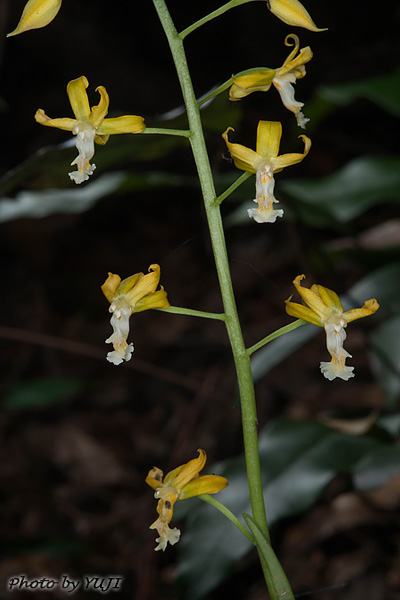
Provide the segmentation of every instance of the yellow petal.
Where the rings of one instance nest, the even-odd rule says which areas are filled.
[[[268,91],[272,85],[272,81],[276,74],[275,69],[269,69],[265,70],[260,70],[246,75],[238,76],[232,76],[233,85],[231,87],[229,91],[229,96],[230,100],[235,101],[240,99],[256,91]]]
[[[114,300],[115,292],[121,280],[121,279],[117,274],[108,273],[108,277],[104,283],[101,287],[103,293],[107,299],[110,303]]]
[[[145,129],[144,118],[140,116],[128,115],[118,117],[105,119],[100,126],[97,131],[98,134],[105,135],[111,134],[134,133],[140,133]]]
[[[179,500],[187,499],[196,496],[203,494],[211,494],[219,492],[223,488],[227,487],[228,483],[227,479],[225,477],[214,475],[206,475],[194,479],[188,482],[183,488],[179,495]]]
[[[60,118],[52,119],[47,116],[42,109],[38,109],[35,115],[35,120],[39,123],[43,125],[58,128],[64,130],[72,131],[77,123],[76,119],[68,118]]]
[[[26,4],[19,22],[16,29],[7,35],[7,37],[15,36],[25,31],[46,26],[54,19],[60,9],[62,0],[29,0]]]
[[[163,471],[157,467],[153,467],[149,472],[145,480],[146,483],[155,490],[161,486],[162,485]]]
[[[277,70],[277,77],[281,77],[289,72],[295,72],[297,78],[304,76],[301,67],[312,59],[313,54],[309,46],[301,49],[297,57],[296,56],[300,44],[298,36],[294,34],[289,34],[285,39],[285,45],[288,46],[294,45],[294,48],[286,59],[281,68]]]
[[[317,32],[327,30],[325,29],[321,29],[316,26],[308,12],[298,0],[269,0],[267,4],[271,12],[285,23],[292,26],[302,27],[309,30]]]
[[[100,95],[100,100],[99,104],[91,108],[90,114],[87,119],[92,126],[97,130],[98,129],[108,113],[109,101],[109,97],[107,92],[104,86],[97,86],[96,90]]]
[[[164,480],[164,484],[173,488],[179,493],[188,482],[198,477],[199,472],[203,469],[207,459],[205,451],[201,449],[198,449],[199,456],[171,472],[167,474]]]
[[[366,301],[363,307],[358,309],[353,309],[345,312],[343,315],[347,323],[348,323],[356,319],[362,318],[370,315],[374,313],[378,310],[380,306],[376,299],[371,299]]]
[[[311,291],[319,295],[322,300],[326,306],[339,313],[343,313],[343,307],[337,293],[323,286],[315,284],[311,286]]]
[[[235,166],[239,169],[255,173],[259,165],[264,158],[254,151],[242,145],[229,142],[228,135],[230,130],[234,131],[233,127],[229,127],[222,135],[227,145],[229,151],[234,161]]]
[[[275,158],[271,158],[271,163],[273,164],[274,172],[279,172],[284,168],[291,165],[296,164],[302,161],[307,155],[311,147],[311,141],[308,137],[304,135],[298,136],[303,140],[304,146],[304,153],[290,153],[278,156]]]
[[[157,287],[160,277],[160,268],[158,264],[152,264],[149,268],[149,273],[139,278],[133,288],[125,294],[126,300],[133,309],[138,301],[146,296],[154,293]]]
[[[116,296],[121,296],[126,294],[131,291],[140,279],[144,277],[144,273],[137,273],[121,281],[116,290],[115,293]]]
[[[294,280],[293,283],[301,297],[306,304],[316,315],[316,319],[319,319],[320,323],[318,324],[323,324],[328,319],[332,312],[332,310],[327,307],[319,295],[309,289],[305,288],[301,286],[301,280],[305,278],[305,274],[297,276]],[[309,321],[312,322],[316,321]]]
[[[162,289],[157,291],[150,295],[143,298],[136,303],[134,307],[133,312],[137,313],[145,310],[161,308],[169,308],[170,304],[167,298],[167,292]]]
[[[288,299],[285,303],[286,312],[291,316],[298,318],[318,326],[323,326],[323,324],[316,313],[314,311],[307,307],[298,303],[292,302]]]
[[[71,106],[75,116],[78,121],[84,121],[88,120],[90,113],[90,106],[86,90],[89,84],[87,79],[84,75],[78,78],[69,82],[67,86],[67,92]]]
[[[269,159],[278,155],[279,151],[280,141],[282,133],[282,126],[280,122],[264,121],[259,121],[257,132],[257,139],[256,152],[265,159]]]

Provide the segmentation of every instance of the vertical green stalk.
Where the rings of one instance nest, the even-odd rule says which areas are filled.
[[[268,529],[263,496],[258,445],[257,417],[254,388],[249,356],[246,352],[241,328],[237,312],[219,204],[216,200],[216,194],[203,133],[202,123],[192,84],[182,40],[176,30],[164,0],[152,0],[157,12],[170,46],[186,106],[190,131],[190,140],[202,190],[215,261],[226,318],[225,322],[234,358],[237,374],[241,402],[244,446],[253,519],[268,538]]]

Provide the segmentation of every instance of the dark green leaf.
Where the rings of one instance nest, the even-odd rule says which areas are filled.
[[[348,222],[372,207],[385,202],[400,202],[400,158],[389,156],[371,156],[356,159],[337,172],[320,180],[310,179],[283,181],[281,185],[283,190],[295,200],[294,207],[305,221],[315,225],[326,226],[332,225],[332,219],[340,223]]]
[[[3,401],[3,405],[9,410],[34,410],[57,404],[78,392],[82,387],[81,381],[69,379],[34,379],[16,386],[7,393]]]

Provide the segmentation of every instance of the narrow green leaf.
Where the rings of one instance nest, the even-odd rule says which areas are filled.
[[[251,516],[247,514],[243,514],[246,523],[253,535],[255,539],[258,551],[262,558],[262,562],[266,567],[268,574],[266,583],[272,600],[279,600],[284,596],[286,600],[294,600],[294,596],[287,578],[277,557],[269,542]]]

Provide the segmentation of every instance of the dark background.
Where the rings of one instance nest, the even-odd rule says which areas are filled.
[[[200,195],[195,189],[182,187],[104,198],[89,211],[76,215],[57,214],[41,219],[20,219],[3,224],[0,245],[2,270],[1,391],[5,395],[29,382],[62,380],[72,382],[70,393],[51,406],[15,411],[5,410],[0,418],[1,454],[2,578],[24,572],[30,577],[69,575],[78,579],[85,573],[121,574],[126,580],[119,598],[175,599],[174,572],[175,547],[161,556],[153,551],[155,535],[146,528],[155,518],[155,503],[143,480],[154,463],[166,471],[192,458],[198,446],[206,448],[210,463],[241,452],[241,423],[234,391],[234,372],[223,324],[149,311],[131,318],[131,338],[136,347],[131,363],[115,367],[104,361],[110,329],[107,303],[99,288],[110,270],[126,277],[158,261],[171,304],[217,312],[222,310]],[[165,113],[181,105],[181,95],[168,48],[151,2],[109,2],[105,0],[66,0],[52,25],[7,40],[4,34],[15,28],[25,1],[2,0],[0,7],[1,131],[0,174],[5,181],[16,167],[27,163],[41,148],[68,140],[67,132],[38,126],[32,117],[39,107],[52,117],[72,116],[65,90],[67,81],[86,74],[92,104],[98,103],[94,88],[104,84],[111,98],[111,114],[141,114],[150,127]],[[370,269],[368,263],[344,256],[327,272],[315,258],[321,243],[335,237],[337,233],[282,221],[274,226],[235,227],[227,231],[235,290],[247,345],[288,322],[282,303],[292,293],[291,281],[299,272],[342,293]],[[314,590],[317,599],[399,598],[399,583],[392,550],[398,535],[375,527],[349,523],[359,551],[349,559],[353,547],[344,534],[313,541],[301,554],[298,539],[311,539],[316,520],[323,520],[336,491],[334,485],[311,516],[278,526],[275,536],[295,591]],[[400,12],[397,3],[333,2],[310,0],[305,4],[318,26],[330,29],[322,33],[297,30],[302,47],[310,44],[315,54],[304,79],[297,83],[296,97],[306,103],[317,86],[374,76],[393,70],[398,65]],[[361,333],[354,328],[348,351],[357,355],[357,378],[348,384],[324,381],[317,368],[325,347],[322,334],[270,373],[257,387],[260,426],[277,416],[308,418],[330,409],[381,408],[384,396],[372,377]],[[198,96],[236,72],[254,66],[278,67],[288,55],[282,40],[292,29],[268,13],[264,2],[253,2],[233,10],[188,37],[186,47]],[[398,136],[393,136],[393,119],[364,99],[331,114],[311,135],[313,150],[302,164],[285,171],[285,177],[321,177],[334,172],[358,155],[397,152]],[[267,94],[255,94],[242,102],[243,117],[236,132],[241,143],[253,148],[258,119],[283,120],[282,152],[292,151],[297,135],[293,115],[284,110],[274,90]],[[245,561],[222,590],[232,598],[264,598],[263,582],[254,557]],[[194,166],[189,150],[181,146],[152,164],[138,160],[117,165],[128,170],[159,170],[194,175]],[[167,3],[179,30],[219,6],[219,2],[174,2]],[[72,150],[65,164],[65,179],[43,170],[21,176],[19,189],[72,185],[67,178]],[[221,136],[214,134],[207,140],[214,173],[232,172]],[[387,208],[363,215],[356,227],[360,231],[390,214]],[[361,549],[368,545],[380,566],[373,572]],[[334,585],[354,575],[353,589],[337,590]],[[93,180],[101,173],[101,146],[94,157],[97,167]],[[225,129],[237,108],[227,104]],[[59,597],[49,592],[39,597]]]

